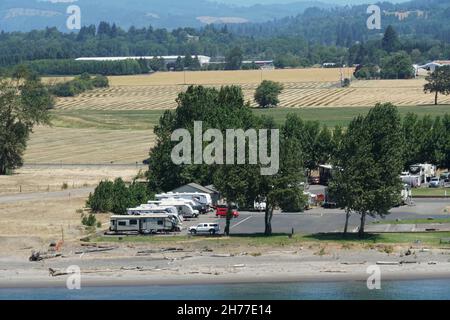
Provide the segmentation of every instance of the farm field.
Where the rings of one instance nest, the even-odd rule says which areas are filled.
[[[50,192],[60,191],[64,189],[70,189],[94,187],[102,180],[113,180],[120,177],[127,181],[131,181],[138,173],[146,170],[146,166],[125,166],[115,165],[89,166],[85,165],[72,167],[67,165],[61,166],[57,164],[53,165],[26,166],[18,170],[12,175],[4,176],[0,176],[0,195],[23,193]]]
[[[280,106],[284,108],[319,107],[349,107],[372,106],[378,102],[391,102],[400,106],[425,105],[433,103],[433,95],[423,93],[424,79],[402,80],[386,80],[354,81],[349,88],[340,88],[339,84],[340,74],[340,69],[318,69],[311,69],[273,70],[188,72],[166,72],[149,75],[121,76],[110,77],[110,87],[84,93],[76,97],[59,98],[57,102],[57,109],[64,110],[160,110],[177,108],[175,100],[179,92],[186,90],[189,84],[203,85],[217,87],[234,84],[242,87],[246,98],[254,107],[253,95],[256,88],[262,79],[272,80],[282,82],[285,88],[280,97]],[[66,81],[70,78],[46,78],[46,82]],[[441,97],[441,103],[450,103],[450,97]],[[350,76],[351,69],[344,69],[345,76]]]
[[[405,80],[354,81],[350,88],[339,88],[340,69],[316,69],[190,72],[167,72],[150,75],[124,76],[110,77],[110,88],[91,91],[72,98],[58,98],[56,108],[52,112],[53,127],[40,127],[35,129],[24,157],[26,163],[104,164],[113,163],[132,164],[146,159],[150,147],[155,143],[153,130],[164,110],[177,108],[175,100],[179,92],[188,88],[184,83],[218,87],[222,85],[236,84],[242,86],[247,100],[252,102],[254,91],[263,78],[282,82],[285,88],[280,98],[280,106],[275,109],[262,110],[255,108],[254,113],[273,116],[278,123],[282,122],[288,113],[295,113],[307,120],[317,120],[329,126],[339,125],[346,126],[353,117],[367,112],[368,108],[379,102],[392,102],[399,106],[400,113],[415,112],[420,115],[429,114],[435,116],[450,112],[450,97],[440,97],[441,106],[430,105],[433,101],[433,95],[424,94],[422,89],[425,79]],[[46,82],[68,81],[71,77],[45,78]],[[345,77],[352,73],[352,69],[345,69]]]
[[[140,163],[147,157],[149,149],[155,142],[153,128],[158,122],[164,110],[112,110],[108,111],[88,110],[54,110],[52,114],[53,127],[40,127],[36,129],[30,140],[25,156],[25,163],[82,164],[131,164]],[[316,120],[323,124],[330,126],[340,125],[345,127],[357,115],[364,114],[368,111],[368,107],[331,107],[327,108],[312,107],[308,108],[292,108],[254,109],[254,114],[272,116],[277,123],[282,123],[289,113],[298,114],[303,120]],[[450,113],[450,105],[442,105],[438,106],[403,106],[398,108],[402,116],[409,112],[414,112],[421,116],[428,114],[435,116]]]

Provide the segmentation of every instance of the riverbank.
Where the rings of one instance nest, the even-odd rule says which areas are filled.
[[[177,244],[171,246],[156,244],[115,244],[106,251],[94,251],[76,243],[66,244],[61,252],[61,256],[36,262],[29,262],[27,250],[23,250],[18,254],[0,258],[0,288],[12,288],[65,287],[68,276],[66,272],[69,266],[78,266],[81,271],[81,285],[97,287],[102,286],[191,285],[210,284],[303,282],[352,281],[366,281],[368,277],[367,268],[373,265],[380,266],[382,280],[441,279],[450,278],[450,250],[443,248],[429,248],[425,246],[399,246],[381,245],[365,246],[331,243],[305,243],[278,247],[260,246],[239,246],[231,247],[217,243],[205,246],[202,240],[181,245]]]

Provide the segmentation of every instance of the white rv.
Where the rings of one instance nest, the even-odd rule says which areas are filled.
[[[139,215],[160,214],[167,214],[172,216],[179,220],[180,224],[181,223],[183,222],[183,218],[178,212],[177,208],[173,206],[161,206],[153,204],[144,204],[140,206],[135,208],[131,208],[127,209],[127,214],[130,215],[136,215],[141,216]]]
[[[408,185],[413,188],[418,187],[420,187],[422,181],[421,176],[417,175],[412,175],[408,172],[402,172],[400,178],[403,183]]]
[[[167,206],[174,207],[177,209],[179,215],[183,216],[185,218],[194,218],[198,217],[199,213],[199,211],[193,208],[192,205],[196,206],[195,205],[191,200],[182,199],[168,198],[163,198],[163,199],[156,201],[149,201],[148,203],[149,205],[157,203],[158,206],[165,207]]]
[[[167,193],[157,194],[155,198],[159,200],[171,198],[178,199],[184,199],[193,201],[199,206],[198,209],[201,213],[206,213],[211,210],[210,209],[212,206],[212,199],[210,195],[211,194],[205,193],[177,193],[169,192]],[[198,208],[193,208],[196,209]]]
[[[165,193],[156,195],[156,198],[162,197],[165,198],[181,198],[193,200],[202,204],[209,205],[207,206],[212,206],[212,199],[209,193],[197,193],[199,192],[190,193],[186,192],[180,193],[167,192],[169,193]]]
[[[415,164],[410,166],[409,171],[410,175],[416,175],[420,177],[421,181],[421,183],[425,183],[429,181],[433,177],[436,175],[436,166],[429,164]]]
[[[129,215],[119,215],[111,216],[110,221],[110,231],[114,233],[137,234],[148,234],[166,232],[172,232],[181,231],[181,225],[177,219],[173,215],[165,214],[150,214],[148,215],[133,216]]]

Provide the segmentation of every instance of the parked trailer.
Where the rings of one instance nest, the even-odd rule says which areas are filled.
[[[160,214],[167,214],[174,217],[181,223],[183,222],[183,218],[178,212],[177,208],[172,206],[159,206],[152,204],[144,204],[140,206],[135,208],[131,208],[127,209],[127,214],[130,215],[139,215]]]
[[[175,207],[178,211],[178,214],[184,217],[185,218],[194,218],[198,217],[199,213],[200,212],[192,207],[193,203],[191,200],[184,199],[180,199],[168,198],[167,199],[163,199],[156,202],[157,201],[149,201],[148,205],[149,204],[153,204],[157,203],[160,206],[171,206]]]
[[[403,172],[400,177],[401,181],[405,184],[406,184],[413,188],[421,186],[422,180],[420,176],[418,175],[412,175],[408,172]]]
[[[327,186],[332,177],[333,173],[333,166],[331,165],[320,165],[319,168],[319,182],[322,186],[323,185]]]
[[[431,164],[414,164],[409,167],[409,171],[410,175],[415,175],[420,176],[421,182],[422,183],[430,182],[429,181],[430,179],[436,175],[436,166],[435,166]]]
[[[196,204],[192,206],[203,214],[209,212],[212,206],[212,199],[209,193],[177,193],[169,192],[167,193],[157,194],[155,198],[159,200],[170,199],[183,199],[192,201]]]
[[[176,218],[171,215],[165,214],[149,214],[147,215],[134,216],[128,215],[119,215],[111,216],[110,221],[110,231],[119,234],[124,233],[137,234],[141,234],[164,233],[181,231],[181,226]]]

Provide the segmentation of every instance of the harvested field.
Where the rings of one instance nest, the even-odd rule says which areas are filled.
[[[154,136],[152,130],[101,130],[92,128],[86,129],[58,128],[39,127],[35,130],[29,143],[25,155],[25,163],[53,163],[78,164],[137,163],[142,163],[149,151],[150,146],[154,143]]]
[[[233,84],[240,85],[243,89],[246,100],[250,101],[253,107],[257,107],[253,100],[254,91],[262,79],[255,78],[256,74],[263,75],[263,79],[277,80],[283,83],[284,90],[280,97],[280,107],[287,108],[314,107],[335,107],[372,106],[379,102],[391,102],[399,106],[427,105],[433,103],[433,95],[423,93],[424,79],[404,80],[388,80],[354,81],[350,88],[340,88],[339,83],[338,69],[302,69],[292,70],[256,71],[188,72],[186,83],[217,87],[222,85]],[[75,97],[59,98],[57,102],[57,110],[163,110],[176,108],[175,100],[178,94],[188,87],[178,80],[184,73],[159,73],[152,75],[110,77],[111,87],[87,92]],[[450,103],[450,97],[441,96],[441,103]]]
[[[145,171],[145,166],[120,166],[104,165],[76,166],[72,167],[67,165],[61,166],[56,164],[53,165],[26,166],[18,170],[12,175],[4,176],[0,176],[0,195],[8,194],[61,191],[66,188],[69,189],[92,187],[96,186],[101,180],[113,180],[121,176],[126,181],[130,181],[138,174],[140,170]]]

